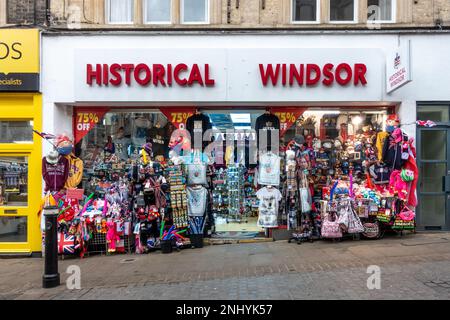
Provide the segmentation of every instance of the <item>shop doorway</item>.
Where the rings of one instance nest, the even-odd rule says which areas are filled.
[[[417,225],[418,229],[427,230],[450,230],[450,120],[450,104],[446,103],[426,103],[417,105],[417,120],[430,120],[438,124],[431,128],[417,126],[417,156],[419,171],[419,183],[418,194],[419,202],[417,218]]]
[[[450,206],[450,158],[449,154],[450,150],[450,127],[436,127],[432,128],[418,128],[418,155],[417,155],[419,167],[419,204],[417,220],[417,225],[419,229],[426,230],[450,230],[450,216],[449,212]]]
[[[259,236],[264,234],[264,229],[257,225],[258,213],[258,201],[256,195],[257,188],[255,183],[256,175],[256,165],[249,164],[249,150],[244,148],[241,150],[246,154],[239,154],[238,146],[245,138],[255,140],[255,128],[256,120],[265,113],[265,109],[253,109],[251,110],[203,110],[202,112],[208,116],[212,125],[212,129],[220,133],[219,139],[223,139],[223,165],[215,164],[217,168],[212,177],[213,188],[212,193],[212,213],[214,218],[215,230],[214,236],[228,238],[232,237],[243,238]],[[234,151],[230,153],[226,145],[226,139],[234,141],[231,148]]]

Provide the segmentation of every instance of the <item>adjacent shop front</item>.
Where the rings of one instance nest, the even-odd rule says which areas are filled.
[[[41,130],[42,120],[42,99],[39,86],[40,70],[40,35],[39,30],[27,29],[1,29],[0,34],[0,222],[0,254],[33,254],[41,251],[41,238],[39,228],[39,215],[41,196],[41,165],[42,143],[41,139],[34,137],[33,129]]]
[[[399,43],[399,35],[362,36],[332,35],[319,38],[311,36],[190,36],[110,35],[85,37],[47,34],[44,38],[44,107],[46,116],[43,131],[69,136],[75,146],[73,156],[83,163],[82,173],[72,186],[83,189],[85,196],[93,195],[91,204],[81,207],[81,216],[88,216],[99,231],[108,234],[106,212],[112,213],[118,220],[122,236],[144,235],[150,246],[163,238],[163,221],[174,225],[177,230],[187,228],[193,234],[251,237],[273,229],[308,230],[320,238],[321,209],[333,186],[343,194],[353,183],[361,187],[357,196],[368,201],[359,201],[360,217],[389,215],[394,210],[400,212],[406,203],[413,212],[417,204],[415,186],[402,190],[403,183],[395,193],[402,194],[403,207],[396,208],[388,199],[380,199],[366,186],[370,179],[373,191],[385,184],[389,185],[389,178],[376,163],[383,160],[381,135],[392,126],[402,128],[403,153],[410,152],[416,133],[416,102],[429,94],[421,89],[429,78],[419,66],[413,66],[421,77],[398,88],[387,88],[386,63]],[[410,42],[419,51],[426,50],[430,40],[420,36],[401,37],[400,42]],[[252,153],[252,146],[261,147],[260,129],[269,133],[267,153]],[[192,165],[199,170],[198,180],[182,172],[180,163],[185,169]],[[198,145],[178,132],[186,128],[192,139],[197,133],[202,140]],[[44,161],[59,161],[48,156],[53,146],[44,141]],[[404,168],[395,162],[396,153],[393,160],[384,160],[399,172]],[[45,184],[44,188],[57,194],[59,190]],[[447,94],[435,89],[435,99]],[[223,141],[219,148],[211,142]],[[207,176],[202,178],[202,163]]]

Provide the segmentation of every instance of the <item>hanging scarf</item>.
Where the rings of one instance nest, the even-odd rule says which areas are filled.
[[[407,201],[407,205],[410,207],[416,207],[417,205],[417,201],[416,192],[419,173],[419,172],[416,161],[416,150],[414,146],[413,145],[413,138],[408,139],[409,149],[409,153],[410,155],[406,161],[404,165],[404,168],[410,170],[414,173],[414,180],[410,182],[410,187],[408,196]]]

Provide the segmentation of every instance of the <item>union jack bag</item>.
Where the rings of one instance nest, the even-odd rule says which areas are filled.
[[[76,243],[76,239],[74,235],[68,235],[64,233],[58,233],[58,254],[62,254],[71,255],[76,253],[76,251],[80,246],[80,245]]]

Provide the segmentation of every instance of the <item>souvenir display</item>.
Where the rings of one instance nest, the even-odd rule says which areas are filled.
[[[271,186],[267,186],[258,190],[256,194],[259,200],[259,215],[257,224],[261,227],[266,228],[273,228],[278,227],[278,219],[279,203],[282,198],[281,192],[277,189]]]
[[[258,150],[263,149],[263,150],[272,151],[273,146],[278,144],[278,141],[272,141],[272,132],[277,131],[275,130],[280,130],[280,121],[278,117],[270,112],[271,111],[266,111],[265,113],[257,118],[255,123],[255,127],[257,138],[257,146]],[[266,144],[266,148],[260,144],[263,138],[261,134],[265,135],[264,140],[265,138]],[[278,133],[276,136],[278,137]]]
[[[268,152],[261,155],[259,159],[258,178],[258,184],[262,185],[266,185],[279,186],[280,182],[280,157],[272,152]]]
[[[229,165],[227,169],[227,178],[228,202],[228,212],[227,221],[241,221],[244,210],[244,203],[243,205],[244,197],[244,176],[243,167],[238,164],[233,165]]]
[[[234,117],[198,112],[180,118],[187,123],[170,123],[161,112],[109,112],[101,122],[74,146],[72,140],[66,135],[52,136],[52,149],[42,160],[42,173],[45,189],[43,205],[54,204],[59,208],[58,223],[59,254],[77,254],[81,256],[97,252],[112,254],[128,252],[147,253],[160,249],[168,254],[174,246],[181,248],[189,244],[194,247],[202,247],[204,236],[214,236],[217,219],[223,223],[225,233],[236,230],[269,236],[269,229],[287,229],[297,243],[319,239],[360,238],[379,239],[385,230],[414,230],[418,173],[413,142],[402,130],[398,116],[379,113],[373,115],[355,112],[306,112],[295,121],[280,123],[280,119],[268,110],[264,114]],[[20,201],[20,195],[26,194],[27,166],[14,157],[9,161],[0,161],[0,204]],[[233,128],[242,125],[239,121],[254,125],[255,133],[218,133],[212,137],[229,143],[213,152],[192,148],[192,137],[203,135],[207,130],[222,124],[224,128],[232,117]],[[257,150],[258,162],[251,165],[250,155],[244,154],[262,133],[268,133],[282,128],[283,134],[268,150]],[[222,163],[211,163],[219,153],[225,156]],[[385,118],[386,132],[379,132]],[[180,133],[169,137],[174,128]]]
[[[183,228],[188,225],[187,204],[188,205],[185,185],[186,185],[185,177],[183,173],[181,165],[174,165],[166,168],[166,175],[168,176],[168,180],[170,188],[169,195],[170,193],[170,205],[172,210],[173,224],[178,228]]]

